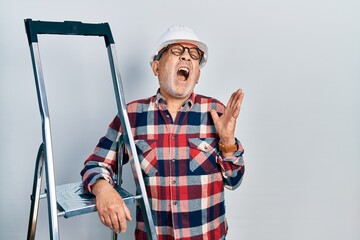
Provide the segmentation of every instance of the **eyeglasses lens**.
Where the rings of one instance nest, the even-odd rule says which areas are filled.
[[[181,56],[185,51],[187,49],[189,54],[192,59],[197,60],[201,58],[202,53],[200,49],[196,47],[190,47],[192,48],[185,47],[179,44],[174,44],[170,46],[170,51],[176,56]]]

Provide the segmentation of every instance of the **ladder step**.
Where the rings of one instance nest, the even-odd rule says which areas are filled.
[[[96,211],[95,202],[96,204],[95,196],[91,194],[84,192],[81,181],[80,182],[72,183],[56,186],[56,190],[57,206],[59,213],[58,215],[67,218]],[[133,195],[121,187],[115,186],[115,188],[120,195],[124,199],[125,204],[135,204],[136,200],[141,198],[141,195]]]

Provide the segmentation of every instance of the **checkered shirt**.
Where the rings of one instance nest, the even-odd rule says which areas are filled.
[[[220,116],[224,111],[225,106],[215,99],[192,93],[177,114],[174,120],[167,109],[166,101],[159,92],[150,98],[130,102],[127,106],[128,114],[141,166],[147,193],[157,234],[159,240],[171,240],[175,239],[188,240],[217,240],[224,239],[228,229],[225,216],[224,187],[231,190],[237,188],[241,183],[244,172],[243,149],[240,143],[236,138],[239,148],[232,156],[224,158],[218,148],[219,139],[210,114],[210,109],[215,109]],[[85,162],[84,168],[81,173],[85,190],[91,192],[91,187],[100,177],[107,180],[114,186],[114,172],[116,172],[116,158],[117,142],[121,137],[120,120],[117,115],[109,126],[107,134],[101,138],[93,153]],[[142,213],[137,206],[135,240],[147,239]]]

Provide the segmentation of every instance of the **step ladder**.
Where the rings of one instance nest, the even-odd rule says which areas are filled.
[[[68,21],[60,22],[34,21],[31,19],[25,19],[25,26],[30,49],[40,112],[42,120],[42,142],[40,145],[36,159],[28,229],[27,239],[31,240],[35,238],[36,227],[37,223],[40,199],[46,198],[48,207],[49,231],[51,240],[56,240],[60,239],[58,221],[58,217],[62,216],[66,218],[72,217],[96,211],[94,196],[83,191],[82,183],[80,182],[56,186],[54,172],[54,163],[52,145],[52,138],[48,105],[38,43],[38,34],[69,35],[96,36],[104,37],[109,59],[118,112],[120,118],[123,131],[122,138],[118,141],[117,161],[118,169],[115,188],[122,197],[126,204],[139,203],[144,219],[148,239],[153,240],[157,239],[154,223],[152,217],[141,170],[140,163],[138,158],[129,120],[126,109],[126,105],[118,63],[116,56],[114,40],[108,23],[103,23],[97,24]],[[137,194],[133,195],[121,187],[122,165],[122,159],[125,147],[129,154],[129,158],[134,178]],[[42,174],[45,170],[46,185],[45,188],[41,193]],[[117,239],[117,234],[113,231],[112,236],[113,240]]]

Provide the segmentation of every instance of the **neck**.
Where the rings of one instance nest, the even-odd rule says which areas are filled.
[[[187,100],[190,96],[190,95],[185,97],[181,97],[181,98],[173,96],[169,94],[168,95],[166,91],[162,91],[160,88],[160,92],[162,96],[163,96],[166,101],[168,109],[170,110],[178,111],[181,107]]]
[[[177,101],[173,99],[169,100],[167,100],[167,106],[168,110],[170,113],[173,119],[175,119],[177,112],[179,111],[186,100],[179,99],[178,101]]]
[[[187,101],[190,96],[191,95],[189,95],[185,97],[181,97],[181,98],[173,96],[169,94],[161,89],[160,88],[160,92],[166,101],[167,105],[167,108],[174,120],[175,118],[177,113],[181,108],[183,104]]]

